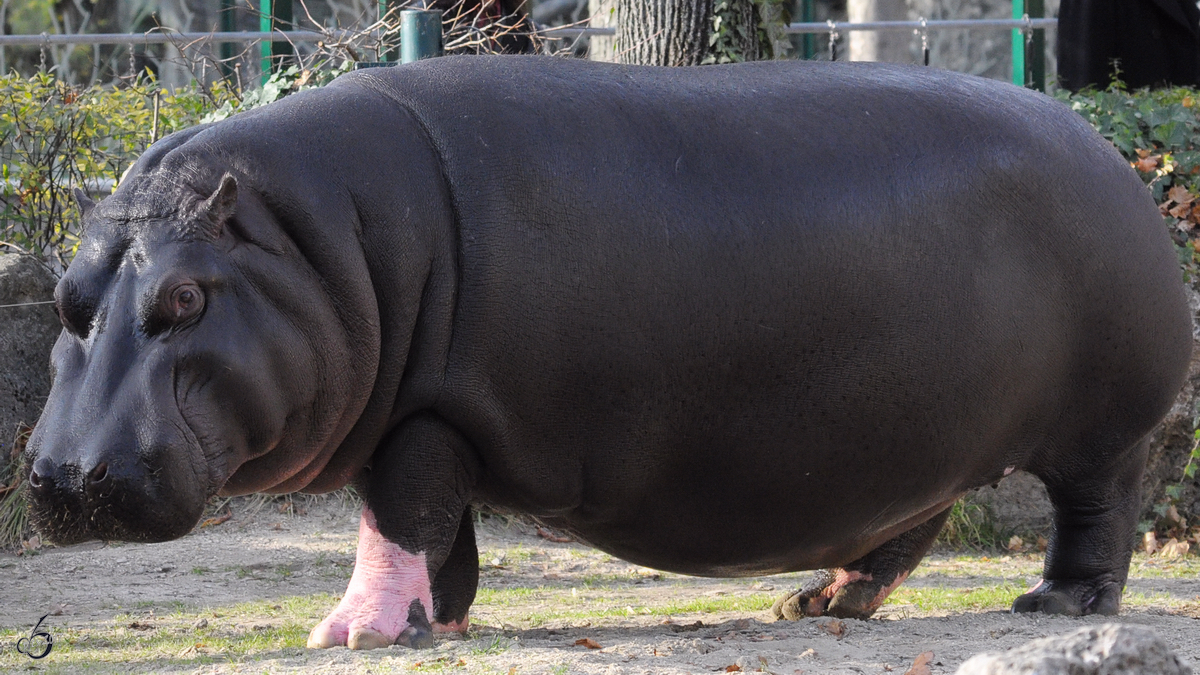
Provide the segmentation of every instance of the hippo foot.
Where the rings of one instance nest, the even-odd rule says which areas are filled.
[[[346,592],[337,608],[311,632],[307,644],[309,648],[326,648],[343,645],[353,649],[375,649],[397,644],[418,648],[432,646],[434,630],[427,618],[433,614],[430,580],[423,553],[411,554],[384,538],[377,528],[374,516],[368,508],[364,507],[361,520],[355,568]]]
[[[897,574],[890,584],[875,580],[871,574],[838,568],[819,570],[800,589],[778,599],[774,604],[772,610],[776,619],[797,620],[806,616],[813,617],[825,615],[841,618],[867,619],[874,613],[894,589],[908,577],[908,571]]]
[[[1113,580],[1095,581],[1047,581],[1043,580],[1032,590],[1018,597],[1012,605],[1012,613],[1038,612],[1071,616],[1079,616],[1091,614],[1108,615],[1116,615],[1119,611],[1123,585]]]

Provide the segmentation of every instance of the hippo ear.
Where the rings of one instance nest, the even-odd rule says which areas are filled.
[[[237,194],[237,179],[227,172],[222,178],[219,186],[201,206],[200,211],[211,226],[210,234],[214,240],[219,236],[224,225],[234,214],[236,210]]]
[[[95,207],[96,203],[82,190],[76,187],[73,191],[73,195],[81,212],[81,217],[86,217],[91,210]]]

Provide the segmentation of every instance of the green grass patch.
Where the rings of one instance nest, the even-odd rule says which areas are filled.
[[[541,587],[517,587],[500,589],[480,589],[474,605],[478,616],[484,617],[493,612],[503,615],[502,621],[528,627],[535,627],[558,622],[570,622],[632,616],[670,616],[690,614],[726,613],[753,613],[769,609],[774,601],[775,593],[736,594],[713,596],[689,597],[685,600],[645,603],[634,591],[588,590]],[[695,591],[684,586],[680,590],[681,595],[692,596]],[[529,611],[522,611],[522,607],[529,607]]]
[[[1043,554],[1022,554],[1007,554],[998,556],[976,555],[935,556],[927,558],[913,571],[912,577],[917,578],[933,576],[941,576],[954,578],[985,577],[1040,577],[1043,569]]]
[[[936,544],[945,547],[956,550],[988,551],[1002,549],[1006,542],[990,511],[986,507],[960,498],[952,506],[946,523],[937,538]]]
[[[1200,556],[1190,554],[1180,558],[1168,559],[1148,556],[1144,553],[1134,553],[1129,574],[1130,578],[1195,578],[1200,577]]]
[[[50,617],[46,626],[55,640],[51,655],[37,662],[37,671],[52,673],[82,673],[188,671],[207,664],[254,661],[300,655],[304,652],[308,633],[336,604],[337,598],[327,594],[245,602],[230,606],[197,608],[178,603],[137,603],[143,611],[118,615],[107,621],[76,623],[67,618]],[[0,672],[14,672],[34,663],[13,649],[0,650]],[[9,627],[0,628],[0,644],[12,645],[29,631],[29,626]]]
[[[954,612],[1004,610],[1010,608],[1013,600],[1028,589],[1025,585],[1006,582],[1001,584],[968,588],[908,588],[901,586],[889,596],[883,605],[912,605],[925,612]]]

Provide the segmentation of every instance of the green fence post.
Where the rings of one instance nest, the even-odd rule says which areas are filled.
[[[1045,29],[1034,29],[1028,45],[1028,52],[1026,60],[1027,75],[1026,86],[1045,92]],[[1044,0],[1026,0],[1027,12],[1030,18],[1044,18]]]
[[[1023,88],[1026,82],[1025,37],[1022,28],[1013,28],[1012,33],[1012,83]],[[1012,15],[1015,20],[1023,20],[1025,13],[1025,0],[1012,0]]]
[[[379,17],[381,21],[390,14],[392,15],[392,22],[396,20],[395,10],[401,8],[406,4],[407,0],[379,0]],[[385,52],[381,52],[377,55],[380,62],[395,62],[400,60],[400,49],[396,47]],[[382,30],[386,30],[381,27]]]
[[[277,30],[288,30],[292,27],[293,17],[293,0],[260,0],[260,32],[271,32]],[[270,39],[261,41],[261,61],[262,81],[265,85],[271,73],[279,64],[282,58],[294,53],[291,44],[284,40],[277,41]]]
[[[403,10],[401,14],[401,63],[409,63],[428,58],[441,56],[443,51],[442,38],[441,12],[437,10]]]
[[[235,0],[221,0],[220,19],[221,31],[226,32],[236,31]],[[233,43],[224,42],[219,45],[219,51],[221,62],[221,69],[224,76],[229,78],[233,73],[233,68],[230,62],[235,54]]]
[[[816,36],[810,33],[806,33],[802,35],[802,51],[803,59],[807,60],[811,60],[815,57],[816,49]],[[815,9],[814,11],[815,0],[801,0],[801,21],[805,23],[810,23],[815,21]]]
[[[1027,37],[1025,28],[1014,28],[1012,32],[1012,49],[1013,61],[1012,80],[1015,85],[1045,91],[1045,29],[1032,29]],[[1013,19],[1018,20],[1040,18],[1044,17],[1044,0],[1013,0]]]

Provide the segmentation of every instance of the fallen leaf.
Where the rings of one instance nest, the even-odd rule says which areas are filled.
[[[819,628],[840,640],[844,637],[847,631],[847,625],[842,621],[838,619],[831,619],[817,624]]]
[[[204,520],[199,527],[204,528],[219,525],[231,519],[232,515],[231,511],[227,511],[225,514]]]
[[[1048,540],[1046,537],[1039,535],[1036,543],[1036,547],[1039,552],[1045,552],[1048,547]]]
[[[1192,108],[1195,104],[1195,99],[1190,96],[1185,96],[1181,102],[1182,106],[1186,108]]]
[[[816,654],[815,649],[809,648],[797,656],[802,659],[810,657],[815,658]]]
[[[1158,166],[1159,156],[1156,155],[1142,158],[1132,164],[1136,169],[1144,173],[1148,173],[1154,171]]]
[[[1145,552],[1149,555],[1153,555],[1159,548],[1156,536],[1153,530],[1145,533],[1143,540],[1143,547]]]
[[[1190,214],[1192,210],[1192,206],[1189,204],[1179,204],[1169,209],[1167,213],[1177,218],[1184,218]]]
[[[507,675],[517,675],[517,666],[512,666],[514,667],[510,667],[510,668]]]
[[[741,672],[742,668],[736,664],[727,666],[724,670],[724,672]]]
[[[934,655],[932,651],[928,651],[920,654],[915,658],[912,666],[903,675],[931,675],[931,670],[929,664]]]
[[[1166,543],[1162,545],[1158,554],[1160,557],[1169,559],[1186,556],[1190,548],[1190,544],[1185,541],[1179,541],[1174,538],[1170,538]]]
[[[1022,550],[1025,544],[1021,536],[1013,535],[1009,540],[1006,547],[1010,552],[1018,552]]]
[[[567,536],[558,534],[543,527],[538,527],[537,532],[538,536],[549,541],[557,543],[570,543],[574,541],[572,538]]]
[[[1192,202],[1196,199],[1184,186],[1174,186],[1167,192],[1167,196],[1173,201],[1179,204],[1187,204]]]
[[[589,649],[597,650],[603,648],[600,644],[589,638],[583,638],[576,640],[574,644],[577,646],[584,646]]]

